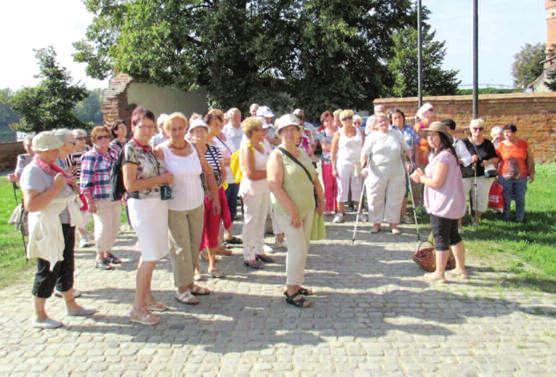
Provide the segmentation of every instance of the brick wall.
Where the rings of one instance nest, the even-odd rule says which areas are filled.
[[[480,95],[479,100],[479,114],[486,122],[486,132],[489,133],[491,128],[497,125],[512,123],[518,127],[518,136],[528,141],[535,155],[537,161],[542,162],[556,161],[556,93],[513,93],[511,94],[500,94]],[[439,96],[437,97],[425,97],[423,101],[432,103],[440,119],[451,118],[457,122],[460,134],[468,126],[472,112],[472,96]],[[417,97],[408,98],[390,98],[376,99],[373,104],[385,104],[387,109],[400,108],[408,118],[413,118],[417,108]]]
[[[0,144],[0,171],[13,171],[15,167],[16,163],[16,158],[18,154],[26,153],[21,142],[14,142],[12,143],[4,143]]]
[[[123,73],[119,73],[110,80],[108,88],[104,90],[103,95],[102,113],[105,122],[112,122],[121,118],[129,127],[132,108],[131,110],[128,104],[127,89],[133,80],[130,75]]]

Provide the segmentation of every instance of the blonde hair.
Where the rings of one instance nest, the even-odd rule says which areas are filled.
[[[242,130],[246,136],[250,139],[254,131],[258,128],[262,128],[263,123],[261,119],[258,117],[247,117],[241,124]]]
[[[338,109],[333,112],[333,117],[339,117],[340,113],[344,110],[340,109]]]
[[[473,119],[470,121],[469,128],[477,127],[484,128],[485,121],[481,118],[476,118],[478,119]]]
[[[212,109],[208,111],[209,112],[205,115],[204,119],[207,124],[207,125],[211,126],[211,122],[215,119],[218,119],[223,122],[224,120],[224,113],[219,109]]]
[[[183,113],[179,112],[175,112],[166,117],[168,118],[164,121],[163,128],[168,133],[172,125],[172,122],[177,119],[182,121],[185,125],[186,131],[189,125],[189,124],[188,120]]]
[[[106,133],[110,138],[111,134],[110,131],[107,126],[96,126],[92,129],[91,134],[91,139],[94,143],[99,135],[99,134],[104,133]]]
[[[354,114],[353,110],[349,109],[344,109],[346,110],[342,110],[339,115],[340,120],[341,120],[345,117],[352,117],[353,119]]]
[[[241,114],[240,110],[238,108],[234,107],[229,109],[228,109],[225,115],[226,115],[227,119],[230,120],[233,118],[234,114],[239,113]]]

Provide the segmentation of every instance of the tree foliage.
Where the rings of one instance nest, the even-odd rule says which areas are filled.
[[[87,90],[87,97],[86,97],[75,105],[74,110],[77,117],[80,121],[90,125],[98,125],[103,123],[103,115],[101,109],[102,97],[101,93],[101,89]]]
[[[387,66],[393,82],[389,94],[396,97],[416,96],[418,92],[418,74],[417,69],[418,63],[417,34],[417,27],[410,25],[398,30],[393,33],[392,56]],[[423,44],[422,59],[423,95],[449,95],[456,94],[460,82],[457,78],[458,71],[442,69],[442,65],[446,54],[445,42],[435,40],[435,33],[427,23],[423,22],[422,38]],[[426,21],[429,12],[424,6],[423,17]]]
[[[210,103],[221,107],[238,106],[246,108],[250,102],[266,103],[275,107],[302,106],[313,115],[325,108],[340,106],[369,107],[370,100],[385,93],[384,88],[390,85],[386,61],[391,57],[392,32],[411,22],[411,0],[405,0],[163,0],[83,0],[94,17],[84,40],[75,43],[77,61],[88,63],[88,74],[97,78],[104,78],[114,70],[128,73],[140,80],[161,85],[174,85],[187,91],[201,85],[208,90]]]
[[[63,127],[73,128],[83,126],[82,122],[77,118],[73,111],[75,104],[87,96],[86,89],[80,86],[71,84],[71,78],[66,69],[60,66],[56,60],[56,53],[53,48],[38,49],[35,53],[38,62],[40,83],[35,87],[30,87],[19,90],[9,101],[11,108],[22,116],[15,128],[19,131],[36,132]]]
[[[540,75],[543,73],[543,65],[542,63],[545,59],[545,43],[531,44],[528,43],[523,46],[519,52],[514,55],[514,61],[512,67],[512,74],[515,86],[521,88],[525,88]]]

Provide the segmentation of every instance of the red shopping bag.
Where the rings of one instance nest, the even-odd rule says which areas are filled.
[[[504,207],[504,203],[503,192],[504,190],[502,185],[498,182],[494,182],[491,187],[489,193],[489,198],[488,207],[497,211],[502,212]]]

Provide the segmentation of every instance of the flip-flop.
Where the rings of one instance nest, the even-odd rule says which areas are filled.
[[[198,299],[194,296],[190,290],[189,290],[185,292],[177,292],[175,298],[178,302],[189,305],[196,305],[200,303]]]
[[[304,296],[301,295],[298,290],[298,292],[290,296],[285,291],[286,301],[287,303],[302,309],[308,308],[312,306],[311,302],[306,300]]]
[[[208,288],[195,285],[190,289],[191,294],[195,295],[196,296],[205,296],[210,294],[211,292]]]
[[[150,313],[139,315],[132,310],[130,313],[130,321],[134,323],[151,326],[158,324],[160,322],[160,318]]]
[[[148,305],[147,306],[148,310],[152,312],[164,312],[170,309],[165,304],[158,302],[156,302],[156,303]]]
[[[242,244],[242,240],[240,238],[233,236],[233,237],[227,240],[223,240],[226,242],[224,243],[233,244],[239,245],[237,244]]]

